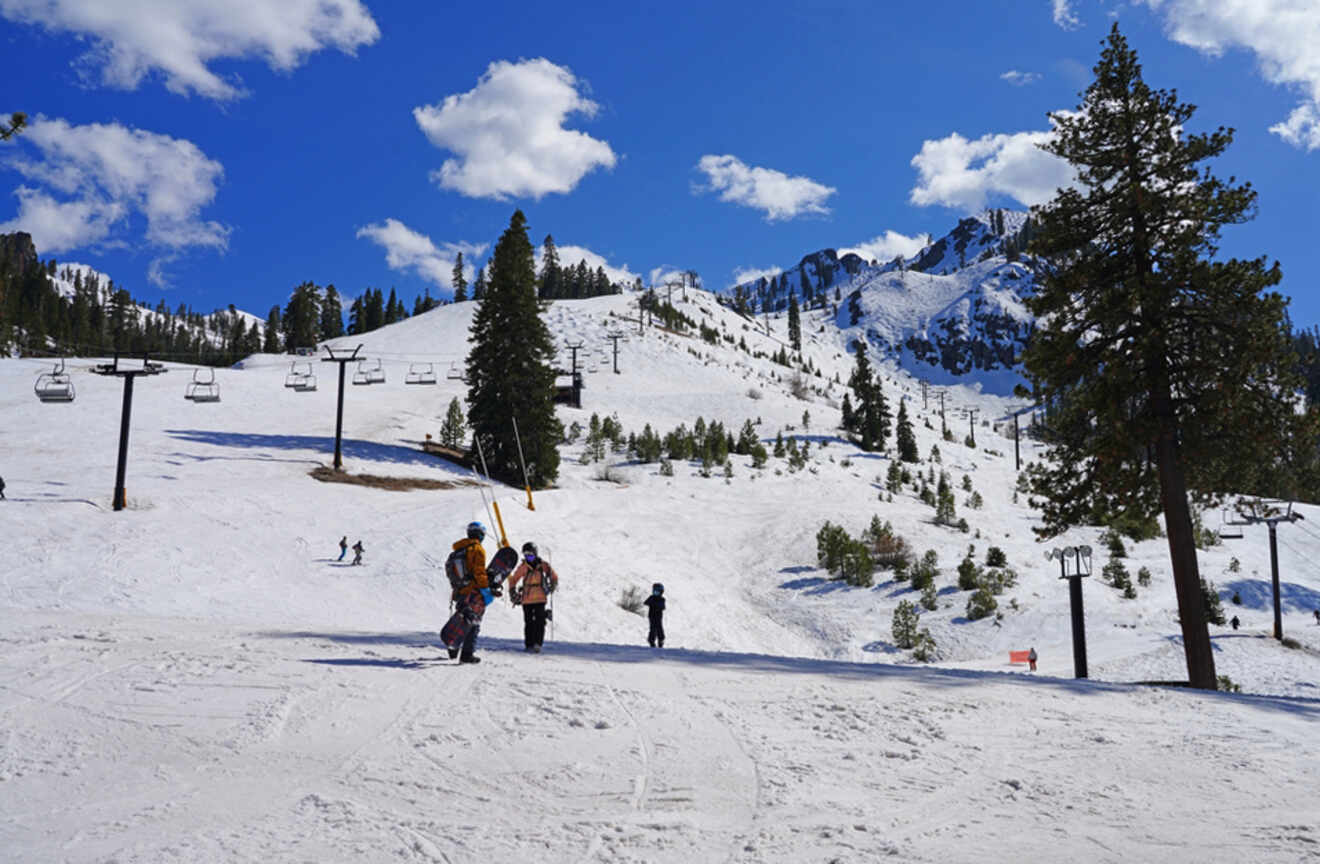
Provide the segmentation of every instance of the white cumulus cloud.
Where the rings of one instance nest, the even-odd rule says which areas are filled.
[[[560,266],[564,268],[575,267],[581,261],[585,261],[588,267],[593,273],[599,268],[603,268],[611,283],[622,283],[630,287],[639,276],[626,265],[613,265],[603,256],[585,247],[574,245],[557,245],[556,252]],[[534,252],[538,275],[542,266],[544,246],[537,246]]]
[[[219,59],[257,57],[279,71],[293,70],[308,55],[328,46],[352,54],[358,46],[373,43],[379,36],[377,25],[359,0],[102,0],[0,0],[0,15],[17,22],[35,24],[56,32],[70,32],[91,43],[80,61],[85,68],[98,69],[104,84],[133,90],[153,70],[163,74],[167,89],[182,94],[193,92],[212,99],[231,100],[244,94],[241,86],[214,73],[208,64]]]
[[[73,125],[62,119],[38,116],[15,142],[17,146],[3,156],[5,164],[28,181],[15,190],[19,201],[19,215],[0,225],[0,232],[22,230],[32,234],[38,249],[47,254],[96,244],[130,245],[138,217],[145,219],[145,243],[171,251],[197,246],[224,250],[231,229],[215,221],[203,221],[200,210],[214,201],[224,168],[189,141],[115,124]]]
[[[1052,12],[1054,23],[1063,29],[1068,30],[1079,29],[1082,25],[1073,8],[1071,0],[1052,0]]]
[[[735,268],[730,287],[758,280],[763,277],[768,278],[777,277],[782,271],[781,267],[762,268],[746,267]]]
[[[460,251],[465,255],[465,278],[470,282],[476,277],[471,259],[485,250],[487,244],[445,243],[439,247],[427,236],[410,228],[397,219],[387,218],[384,222],[366,225],[356,232],[356,237],[369,239],[386,249],[386,265],[391,269],[402,272],[412,271],[426,281],[449,290],[453,289],[453,269]]]
[[[1017,70],[1010,70],[999,75],[1000,79],[1014,86],[1027,86],[1041,79],[1040,73],[1030,72],[1025,72]]]
[[[567,69],[542,58],[515,62],[493,61],[472,91],[448,96],[441,103],[414,108],[413,117],[432,145],[457,154],[430,175],[440,186],[470,197],[503,200],[513,196],[539,199],[548,193],[569,193],[586,174],[599,167],[612,168],[617,159],[609,144],[563,126],[569,115],[595,116],[599,106],[580,92],[585,86]]]
[[[918,206],[941,205],[974,213],[985,207],[991,195],[1006,195],[1027,206],[1038,204],[1052,199],[1057,188],[1071,185],[1075,175],[1072,168],[1063,160],[1042,150],[1037,145],[1051,138],[1051,131],[1031,131],[1011,134],[989,134],[972,141],[956,133],[942,139],[924,141],[921,150],[910,162],[918,170],[918,182],[911,191],[909,201]]]
[[[868,241],[837,250],[840,257],[848,253],[854,253],[866,260],[875,260],[882,264],[898,256],[906,258],[911,257],[931,242],[930,236],[925,234],[914,236],[909,236],[890,230]]]
[[[747,165],[733,155],[703,155],[696,167],[707,176],[707,184],[694,187],[694,192],[714,191],[719,193],[720,200],[734,203],[764,211],[768,221],[791,219],[804,214],[827,214],[826,200],[838,191],[804,176],[790,176],[777,170]]]
[[[1263,78],[1272,83],[1298,87],[1306,94],[1303,101],[1287,120],[1269,128],[1292,145],[1311,150],[1320,148],[1320,132],[1317,128],[1317,119],[1320,115],[1320,14],[1320,5],[1312,0],[1135,0],[1162,14],[1167,34],[1174,41],[1194,48],[1212,57],[1220,56],[1228,49],[1240,47],[1254,52]]]

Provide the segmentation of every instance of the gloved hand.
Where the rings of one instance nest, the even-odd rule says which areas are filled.
[[[496,585],[490,588],[491,592],[494,597],[499,597],[503,595],[503,590],[501,586]]]

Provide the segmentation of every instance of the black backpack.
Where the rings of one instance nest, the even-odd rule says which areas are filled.
[[[454,550],[445,561],[445,571],[453,590],[458,590],[469,584],[473,578],[468,569],[466,558],[466,547]]]

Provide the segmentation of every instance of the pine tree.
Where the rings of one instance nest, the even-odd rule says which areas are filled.
[[[457,397],[453,397],[449,404],[445,419],[440,430],[440,443],[444,446],[452,448],[459,448],[463,441],[466,431],[464,413]]]
[[[342,306],[340,297],[334,285],[330,284],[326,287],[323,301],[321,307],[319,335],[322,341],[344,335],[344,328]]]
[[[276,305],[271,308],[265,324],[263,336],[262,352],[275,354],[283,353],[284,349],[281,336],[283,330],[280,307]]]
[[[796,293],[790,290],[788,313],[788,331],[790,343],[795,351],[801,351],[801,337],[800,314]]]
[[[461,250],[457,255],[451,277],[453,292],[453,302],[463,302],[467,300],[467,282],[464,273],[464,262]]]
[[[554,412],[553,398],[555,348],[548,328],[541,317],[537,297],[533,250],[527,236],[525,215],[519,210],[513,214],[510,224],[497,243],[489,261],[490,275],[471,327],[472,348],[466,361],[469,379],[468,416],[474,436],[480,440],[490,473],[495,476],[521,481],[522,475],[512,419],[516,416],[528,476],[533,486],[544,487],[557,479],[559,456],[556,446],[563,434]]]
[[[486,276],[486,266],[484,265],[478,269],[473,288],[472,299],[479,301],[484,299],[487,285]]]
[[[1037,462],[1030,475],[1032,492],[1043,505],[1042,537],[1105,518],[1150,519],[1163,510],[1190,682],[1196,688],[1215,689],[1218,682],[1203,607],[1189,499],[1229,492],[1287,494],[1289,472],[1315,439],[1315,418],[1296,411],[1297,384],[1284,327],[1285,299],[1268,289],[1281,281],[1278,266],[1267,268],[1264,259],[1215,261],[1220,228],[1249,219],[1256,199],[1249,184],[1224,183],[1197,165],[1222,153],[1232,141],[1232,129],[1193,135],[1184,132],[1195,109],[1169,91],[1153,90],[1143,81],[1137,57],[1114,25],[1077,113],[1051,115],[1057,133],[1043,148],[1077,168],[1077,184],[1035,211],[1031,252],[1055,263],[1044,271],[1029,307],[1041,324],[1023,357],[1028,377],[1051,410],[1048,462]]]
[[[920,458],[913,428],[906,409],[906,399],[901,399],[898,413],[896,434],[899,457],[903,462],[914,463],[918,462]]]
[[[547,234],[543,242],[542,268],[538,284],[538,295],[544,299],[557,299],[563,296],[563,278],[558,257],[557,248],[551,235]]]

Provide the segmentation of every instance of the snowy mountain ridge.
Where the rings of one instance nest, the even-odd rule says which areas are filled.
[[[833,326],[843,333],[846,345],[860,340],[918,377],[943,385],[957,381],[1007,396],[1021,379],[1017,361],[1034,327],[1034,318],[1023,303],[1035,288],[1035,261],[1021,254],[1030,230],[1029,214],[1019,211],[993,210],[961,220],[952,230],[908,258],[869,262],[852,252],[841,257],[831,248],[805,255],[796,266],[777,275],[735,285],[728,292],[734,304],[754,304],[757,311],[786,311],[791,293],[806,307],[830,309]]]

